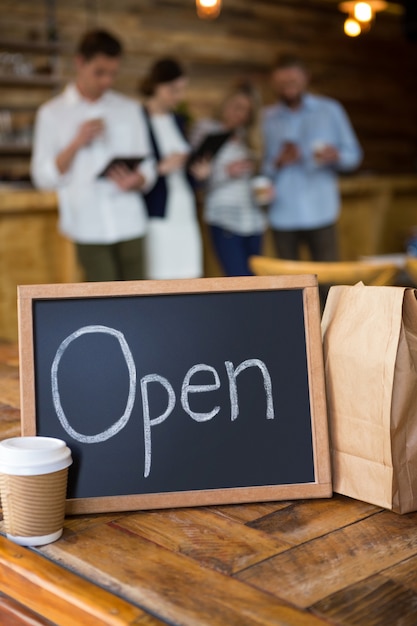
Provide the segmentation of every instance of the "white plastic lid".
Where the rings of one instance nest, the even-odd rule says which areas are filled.
[[[251,184],[253,188],[258,188],[271,187],[272,184],[271,179],[265,176],[261,175],[255,177],[251,179]]]
[[[58,471],[67,467],[72,464],[71,450],[67,447],[65,442],[57,438],[47,437],[30,436],[26,437],[18,437],[6,439],[0,442],[0,473],[16,475],[33,475],[44,474]]]

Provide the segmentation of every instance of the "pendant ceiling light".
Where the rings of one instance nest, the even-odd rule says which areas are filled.
[[[355,19],[349,17],[345,20],[344,25],[344,31],[347,36],[354,37],[358,36],[361,34],[362,30],[360,23]]]
[[[349,14],[344,24],[344,31],[346,35],[354,37],[370,29],[371,22],[374,18],[376,13],[387,9],[388,3],[384,0],[368,0],[364,1],[349,0],[339,3],[339,11]]]
[[[214,19],[218,17],[220,13],[221,9],[222,0],[196,0],[196,4],[197,14],[199,18],[204,19]]]

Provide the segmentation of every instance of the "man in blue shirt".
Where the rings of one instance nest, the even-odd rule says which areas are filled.
[[[308,93],[309,74],[302,61],[296,57],[285,56],[277,60],[272,73],[272,84],[278,99],[278,103],[266,109],[263,120],[264,154],[263,172],[274,181],[275,195],[270,207],[269,218],[278,255],[287,259],[299,259],[299,243],[306,244],[313,260],[333,261],[338,259],[336,224],[340,209],[340,200],[337,176],[338,171],[347,171],[355,169],[361,163],[362,151],[345,110],[336,100]]]

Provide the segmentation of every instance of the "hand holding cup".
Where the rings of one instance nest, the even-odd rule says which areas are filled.
[[[339,154],[337,149],[333,146],[323,141],[316,141],[313,145],[313,154],[315,162],[319,165],[329,165],[337,162],[339,158]]]
[[[275,193],[273,184],[269,178],[265,176],[257,176],[251,180],[251,185],[252,191],[255,201],[258,206],[265,207],[269,205],[272,201]]]
[[[76,137],[76,141],[80,147],[86,146],[93,142],[97,138],[103,135],[105,128],[105,124],[103,118],[95,118],[86,121],[81,124],[78,130]]]

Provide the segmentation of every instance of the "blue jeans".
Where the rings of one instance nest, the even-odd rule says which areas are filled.
[[[249,257],[253,255],[259,255],[261,250],[262,234],[244,236],[235,234],[220,227],[211,225],[210,228],[213,245],[224,272],[227,276],[247,276],[252,274],[248,264]]]

